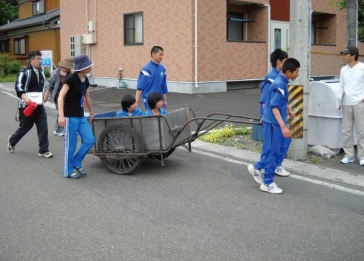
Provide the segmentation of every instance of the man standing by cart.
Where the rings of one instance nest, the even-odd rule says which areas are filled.
[[[150,93],[156,92],[160,93],[163,97],[163,107],[166,108],[168,107],[167,96],[168,91],[166,79],[167,75],[166,69],[161,63],[164,53],[163,48],[159,46],[154,46],[151,50],[151,61],[144,66],[141,70],[138,78],[136,95],[135,95],[137,106],[141,98],[143,99],[144,105],[147,110],[150,109],[148,103],[148,97]]]

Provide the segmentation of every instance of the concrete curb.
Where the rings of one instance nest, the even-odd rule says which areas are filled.
[[[364,188],[364,177],[356,174],[350,173],[328,168],[317,166],[303,162],[295,161],[286,159],[284,162],[284,167],[292,172],[300,174],[324,179],[337,182],[340,182],[351,185],[359,186]],[[243,161],[250,161],[248,162],[241,162],[244,164],[250,164],[258,161],[260,157],[259,153],[252,152],[232,147],[228,147],[216,144],[209,143],[199,140],[197,140],[192,143],[192,150],[201,150],[210,152],[214,154],[218,154],[224,156],[229,156],[237,159]]]

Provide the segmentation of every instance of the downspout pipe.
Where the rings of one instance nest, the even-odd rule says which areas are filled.
[[[270,70],[270,65],[271,67],[270,60],[270,56],[271,50],[270,52],[271,42],[271,8],[270,4],[266,4],[263,6],[267,7],[268,12],[267,17],[268,17],[267,22],[267,26],[268,30],[267,35],[268,39],[267,44],[267,72],[271,71]]]
[[[198,0],[195,0],[194,17],[195,18],[194,25],[195,26],[194,31],[194,42],[194,55],[195,55],[194,60],[195,66],[194,64],[195,69],[194,76],[195,84],[195,88],[197,89],[199,88],[198,83]]]

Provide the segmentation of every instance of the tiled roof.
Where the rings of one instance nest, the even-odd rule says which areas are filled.
[[[50,11],[50,12],[38,15],[28,18],[20,20],[16,20],[7,24],[0,26],[0,32],[26,27],[32,26],[45,23],[52,19],[57,18],[55,17],[60,16],[60,9],[56,9],[52,11]]]

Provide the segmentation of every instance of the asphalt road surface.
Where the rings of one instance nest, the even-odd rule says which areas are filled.
[[[355,187],[349,188],[362,193],[354,194],[291,178],[277,178],[277,182],[283,189],[283,195],[273,195],[261,192],[244,165],[233,160],[209,156],[197,149],[190,153],[183,149],[177,149],[162,166],[156,161],[146,158],[141,166],[133,175],[121,176],[110,173],[94,155],[87,155],[83,167],[89,172],[87,177],[76,180],[62,178],[63,138],[51,135],[56,113],[53,108],[47,108],[50,134],[50,149],[55,157],[51,159],[39,158],[36,131],[34,127],[20,142],[12,155],[6,148],[8,136],[16,130],[18,124],[14,120],[17,100],[1,91],[0,102],[2,106],[0,136],[2,149],[0,153],[1,162],[0,167],[0,261],[47,260],[143,260],[149,261],[194,260],[246,260],[253,261],[268,260],[357,261],[364,260],[364,195],[362,189]]]

